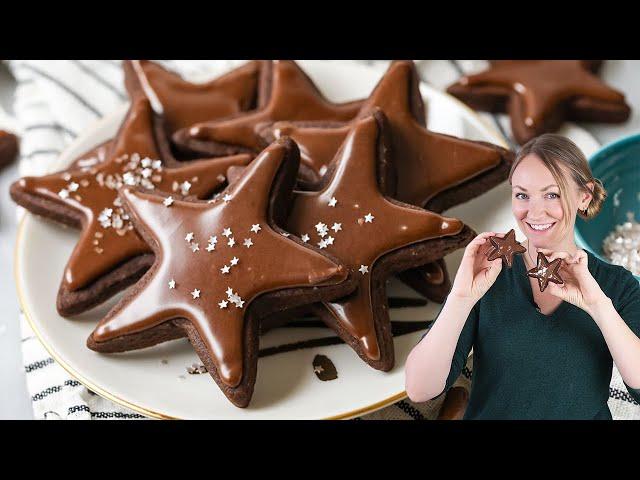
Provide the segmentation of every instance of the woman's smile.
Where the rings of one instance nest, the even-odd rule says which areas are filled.
[[[556,222],[551,222],[543,223],[535,222],[537,223],[524,221],[524,223],[528,226],[528,230],[533,233],[538,235],[542,234],[546,234],[551,231],[556,224]]]

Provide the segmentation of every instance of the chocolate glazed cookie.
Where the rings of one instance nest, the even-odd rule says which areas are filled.
[[[390,156],[388,128],[384,114],[377,109],[373,114],[354,123],[343,145],[328,169],[322,189],[311,192],[296,191],[287,229],[302,240],[334,255],[346,264],[358,281],[358,287],[354,293],[335,301],[314,305],[313,312],[340,336],[367,363],[378,370],[390,370],[394,364],[394,354],[386,292],[386,281],[390,275],[440,259],[447,254],[463,246],[475,236],[474,232],[457,219],[448,218],[421,208],[400,202],[385,195],[394,165]]]
[[[610,87],[597,77],[597,73],[603,61],[583,60],[502,60],[492,61],[488,69],[479,73],[465,76],[446,90],[475,109],[489,112],[508,113],[511,121],[511,129],[516,140],[522,144],[544,133],[556,131],[566,120],[614,123],[624,122],[629,118],[631,110],[623,94]]]
[[[117,195],[117,189],[123,185],[137,185],[151,190],[155,189],[171,192],[174,199],[190,196],[207,198],[226,183],[226,169],[233,165],[247,165],[252,158],[247,155],[182,163],[162,158],[158,151],[155,124],[159,119],[154,115],[146,97],[134,101],[115,139],[95,150],[95,156],[77,161],[68,169],[61,172],[40,177],[25,177],[14,183],[9,191],[13,200],[31,212],[83,231],[67,264],[57,297],[57,309],[62,316],[76,315],[102,303],[123,289],[136,282],[153,263],[152,251],[136,232]]]
[[[514,156],[512,152],[493,144],[462,139],[429,131],[426,127],[425,108],[419,88],[419,77],[412,61],[397,61],[393,62],[361,109],[358,118],[363,118],[378,108],[384,112],[388,120],[391,138],[390,147],[395,166],[397,182],[391,186],[390,195],[401,201],[440,213],[452,207],[468,201],[498,185],[507,178]],[[315,172],[316,184],[308,183],[307,188],[315,189],[321,175],[326,175],[326,169],[335,154],[335,149],[347,135],[350,127],[346,124],[337,128],[327,128],[327,124],[292,123],[275,123],[271,129],[261,130],[267,138],[287,134],[297,142],[307,161],[308,171]],[[449,279],[444,270],[446,282],[434,286],[424,281],[430,273],[412,271],[403,274],[402,279],[429,298],[442,302],[442,292]],[[430,271],[438,268],[430,264]]]
[[[154,252],[156,261],[137,285],[102,320],[87,341],[88,348],[105,353],[122,352],[146,347],[187,334],[198,355],[224,394],[238,407],[246,407],[251,400],[257,369],[259,320],[271,313],[319,301],[327,301],[347,295],[355,286],[348,269],[335,258],[303,242],[280,228],[286,221],[299,161],[298,149],[291,140],[283,139],[268,147],[215,201],[203,202],[177,200],[167,203],[167,197],[126,189],[120,193],[133,222]]]

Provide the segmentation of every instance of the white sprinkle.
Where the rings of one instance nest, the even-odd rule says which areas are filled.
[[[227,194],[225,196],[224,194],[223,201],[226,202],[230,202],[232,197],[230,196],[232,195]]]
[[[109,208],[102,210],[101,216],[102,215],[103,215],[110,218],[112,216],[113,212],[113,210]]]
[[[71,182],[67,187],[67,189],[71,192],[76,192],[78,189],[79,188],[79,184],[74,182]]]
[[[231,287],[228,287],[226,291],[226,295],[227,293],[228,297],[230,297],[234,295],[234,293]]]
[[[233,258],[230,263],[231,265],[232,266],[236,266],[238,264],[239,260],[237,257],[233,257]]]
[[[320,232],[327,228],[325,224],[320,222],[314,226],[318,232]]]
[[[220,309],[226,309],[228,305],[228,301],[224,300],[218,303]]]
[[[193,232],[189,232],[185,237],[185,241],[189,242],[193,241],[194,237],[194,233]]]
[[[260,225],[258,224],[254,224],[253,226],[252,224],[251,231],[254,233],[258,233],[261,229]]]
[[[322,240],[317,244],[320,249],[324,249],[328,246],[327,245],[325,241],[326,240]]]
[[[222,234],[222,235],[226,237],[230,237],[232,234],[232,232],[230,228],[225,228]]]
[[[245,239],[244,240],[243,245],[249,248],[253,245],[252,239],[251,238],[247,238]]]
[[[330,236],[328,238],[324,240],[327,246],[332,245],[333,245],[334,241],[334,237]]]
[[[365,223],[372,223],[375,217],[370,213],[366,215],[365,214],[364,220],[365,218]]]
[[[190,182],[186,181],[182,183],[180,187],[181,189],[182,195],[186,195],[188,194],[191,187],[192,186]]]
[[[227,243],[229,247],[233,247],[235,244],[236,243],[234,237],[231,237],[228,242],[229,243]]]
[[[207,252],[211,252],[215,250],[215,244],[209,243],[206,248]]]
[[[328,206],[331,207],[335,207],[337,203],[337,199],[334,197],[333,196],[329,202],[328,201]]]
[[[142,175],[144,178],[148,178],[151,177],[152,173],[153,173],[151,169],[150,168],[146,168],[142,170]]]
[[[172,205],[174,202],[174,198],[173,200],[172,196],[168,196],[170,197],[165,198],[163,202],[164,206],[168,207]]]
[[[137,182],[134,176],[131,172],[125,172],[122,178],[123,178],[124,183],[130,186],[135,186]]]
[[[161,170],[162,166],[162,161],[160,160],[155,160],[154,162],[153,160],[152,168],[155,170]]]
[[[307,234],[303,234],[301,238],[302,242],[307,243],[310,239],[309,235]]]
[[[342,228],[341,223],[334,223],[332,227],[331,227],[334,232],[337,232],[342,230]]]
[[[217,236],[211,236],[208,241],[209,243],[214,245],[217,244]]]
[[[220,269],[223,274],[228,274],[230,272],[230,268],[227,264]]]
[[[148,157],[144,157],[146,158],[142,159],[141,164],[143,168],[147,168],[151,166],[152,165],[152,161]]]
[[[194,253],[200,250],[199,248],[199,244],[198,243],[194,243],[191,247],[191,249]]]
[[[195,299],[200,298],[200,295],[201,291],[197,289],[194,289],[191,293],[191,294],[194,300]]]
[[[235,302],[236,308],[240,308],[240,310],[243,306],[245,302],[246,301],[240,300],[239,300]]]
[[[291,235],[289,233],[285,232],[281,232],[281,235],[285,237],[286,238],[287,238]]]
[[[62,199],[67,199],[69,197],[69,193],[66,189],[62,189],[58,194]]]
[[[360,273],[364,275],[365,274],[369,272],[369,267],[364,265],[361,265],[359,269]]]
[[[175,289],[176,285],[176,283],[174,279],[171,279],[168,283],[169,289]]]

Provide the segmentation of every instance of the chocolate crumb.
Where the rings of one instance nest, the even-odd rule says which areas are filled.
[[[0,130],[0,168],[10,164],[14,161],[18,154],[19,148],[18,139],[15,135],[5,131]]]
[[[336,368],[332,361],[327,357],[323,355],[316,355],[313,361],[313,369],[315,373],[319,380],[324,381],[329,381],[337,379],[338,377]]]

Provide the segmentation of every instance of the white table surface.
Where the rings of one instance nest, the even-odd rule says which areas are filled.
[[[26,389],[24,370],[21,359],[18,315],[19,310],[13,277],[13,253],[16,230],[15,208],[8,194],[9,186],[18,176],[17,163],[0,172],[0,419],[26,419],[33,418],[29,396]],[[600,143],[604,144],[630,134],[640,133],[640,61],[607,61],[601,75],[612,85],[625,92],[633,111],[630,121],[622,125],[583,125]],[[12,112],[12,99],[15,83],[4,65],[0,65],[0,103],[7,112]]]

